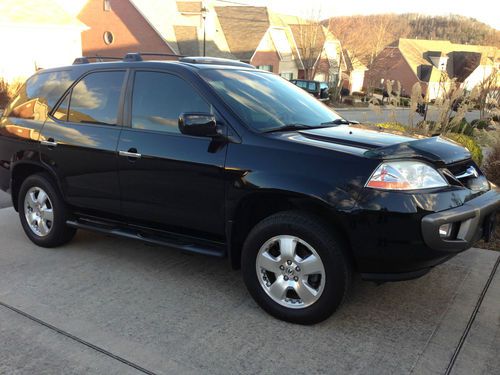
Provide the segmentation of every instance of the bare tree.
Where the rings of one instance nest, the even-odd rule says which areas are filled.
[[[310,16],[306,19],[298,19],[298,23],[294,25],[290,25],[293,30],[299,52],[304,68],[306,79],[313,79],[315,75],[322,54],[325,41],[325,36],[323,30],[321,19],[321,9],[311,11]]]

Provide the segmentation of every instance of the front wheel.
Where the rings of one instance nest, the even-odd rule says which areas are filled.
[[[302,324],[313,324],[328,318],[338,307],[346,295],[351,276],[350,266],[342,250],[342,245],[335,235],[317,218],[297,212],[291,211],[275,214],[265,219],[253,228],[244,244],[242,255],[242,268],[244,280],[250,293],[259,305],[270,314],[282,320]]]
[[[61,245],[71,240],[77,230],[66,226],[67,214],[66,206],[57,189],[48,175],[41,173],[27,177],[22,184],[19,192],[18,203],[18,209],[21,223],[26,234],[36,245],[44,247],[53,247]]]

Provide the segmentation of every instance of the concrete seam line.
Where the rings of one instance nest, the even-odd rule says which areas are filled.
[[[140,366],[119,356],[112,353],[100,347],[82,339],[37,318],[29,314],[10,305],[0,301],[0,305],[39,324],[44,326],[64,336],[73,340],[105,355],[116,360],[125,364],[143,373],[150,375],[156,375],[155,373]]]
[[[449,375],[451,372],[460,352],[471,329],[477,315],[480,307],[488,290],[491,283],[498,269],[500,262],[500,256],[498,256],[494,266],[486,283],[481,293],[474,309],[471,315],[466,327],[454,352],[444,374]]]
[[[411,368],[409,374],[413,374],[418,364],[431,342],[434,337],[440,328],[447,314],[450,310],[460,291],[462,287],[465,283],[468,277],[471,273],[470,269],[461,281],[459,286],[454,293],[452,298],[447,305],[440,318],[438,323],[434,329],[426,342],[425,346],[417,356],[417,358]]]

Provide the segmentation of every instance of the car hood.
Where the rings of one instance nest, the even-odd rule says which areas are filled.
[[[299,132],[306,144],[308,139],[312,144],[325,143],[359,149],[365,157],[385,159],[404,158],[421,158],[437,164],[448,164],[470,158],[470,154],[467,149],[453,142],[440,137],[412,137],[375,130],[366,129],[361,126],[340,125],[340,126],[307,130],[302,130]]]

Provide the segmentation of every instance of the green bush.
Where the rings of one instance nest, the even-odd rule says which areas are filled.
[[[410,105],[410,99],[406,98],[401,98],[400,101],[400,105],[405,107],[409,107]]]
[[[476,164],[481,165],[482,163],[483,156],[481,148],[477,142],[471,137],[467,135],[458,133],[446,133],[445,137],[465,147],[470,151],[472,158],[476,163]]]

